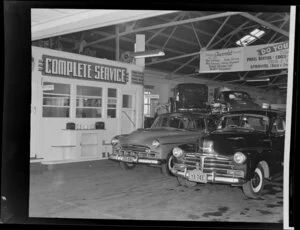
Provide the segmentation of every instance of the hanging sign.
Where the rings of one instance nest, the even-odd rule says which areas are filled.
[[[288,68],[288,51],[289,45],[288,41],[284,42],[271,44],[243,47],[206,51],[200,51],[200,65],[199,72],[202,73],[225,72],[246,71],[266,70],[277,69],[284,69]]]
[[[122,67],[112,66],[80,61],[76,60],[68,59],[46,55],[43,55],[40,64],[40,70],[43,75],[50,76],[63,77],[75,79],[87,80],[102,81],[115,83],[126,84],[128,80],[128,74],[127,69]]]

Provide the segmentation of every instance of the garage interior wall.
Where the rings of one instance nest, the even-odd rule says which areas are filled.
[[[189,77],[181,77],[178,75],[173,76],[174,79],[165,79],[165,77],[168,73],[146,69],[145,70],[144,81],[145,85],[150,85],[155,87],[152,91],[153,94],[159,94],[159,103],[163,104],[168,103],[169,97],[172,97],[173,95],[172,89],[178,84],[183,83],[191,83],[208,84],[209,94],[208,100],[211,101],[213,100],[213,95],[214,89],[223,86],[236,90],[241,90],[247,92],[254,100],[260,104],[264,103],[279,104],[286,104],[286,97],[284,97],[275,91],[271,91],[267,92],[263,90],[260,90],[248,87],[239,87],[236,85],[232,85],[224,83],[220,84],[220,82],[212,82],[214,81],[208,83],[207,80],[198,79]]]

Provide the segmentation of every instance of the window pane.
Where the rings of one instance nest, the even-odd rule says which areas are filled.
[[[132,108],[132,96],[130,95],[123,95],[123,102],[122,107],[125,108]]]
[[[96,117],[102,117],[102,113],[101,109],[97,109],[85,108],[77,108],[76,111],[76,117],[81,118],[85,118],[85,117],[89,118]]]
[[[102,117],[102,88],[97,87],[83,86],[77,86],[76,111],[76,117],[81,118],[85,118]],[[98,107],[96,108],[84,108],[86,107]]]
[[[117,97],[117,90],[112,88],[108,88],[108,97]]]
[[[81,97],[77,97],[76,104],[77,107],[101,107],[102,105],[102,99],[94,99]]]
[[[69,117],[69,108],[60,108],[60,106],[63,107],[63,106],[68,107],[70,106],[70,85],[66,84],[62,84],[50,82],[43,82],[43,117]]]
[[[43,97],[43,105],[47,105],[64,106],[70,106],[70,97],[68,96],[64,96],[50,95],[44,94]]]
[[[44,93],[55,94],[70,94],[70,85],[66,84],[61,84],[49,82],[43,82],[43,85],[45,89],[43,91]],[[46,87],[48,86],[53,86],[51,87]]]
[[[57,107],[43,107],[43,117],[69,117],[69,108]]]
[[[94,96],[101,97],[102,95],[102,88],[86,86],[77,86],[77,95],[90,96]]]
[[[116,118],[116,109],[108,109],[107,112],[107,117],[110,118]]]

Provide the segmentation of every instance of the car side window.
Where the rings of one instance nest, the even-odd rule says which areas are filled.
[[[205,129],[205,124],[204,119],[196,119],[195,121],[196,127],[194,127],[198,130],[202,130]]]
[[[285,126],[284,121],[280,118],[276,118],[274,122],[273,121],[272,130],[271,129],[272,133],[280,133],[285,132]]]
[[[222,92],[220,96],[219,95],[219,100],[220,102],[224,102],[225,100],[224,94]]]
[[[216,129],[216,121],[213,119],[207,119],[207,129],[208,131],[212,131]]]

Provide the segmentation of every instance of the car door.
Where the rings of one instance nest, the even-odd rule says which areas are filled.
[[[277,172],[280,170],[281,170],[284,157],[284,150],[285,130],[285,124],[284,120],[280,117],[277,117],[273,122],[270,135],[272,146],[272,151],[273,165],[274,169],[273,171]]]

